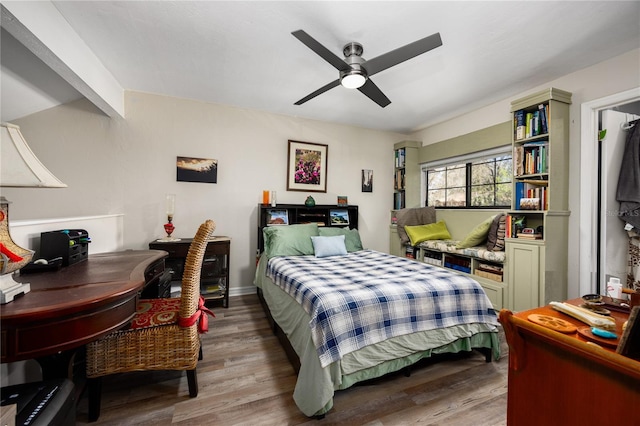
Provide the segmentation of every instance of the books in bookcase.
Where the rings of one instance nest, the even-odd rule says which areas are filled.
[[[549,108],[548,104],[539,104],[535,110],[519,110],[514,112],[514,140],[518,141],[524,139],[529,138],[548,133],[548,118]]]
[[[394,183],[394,188],[397,190],[404,190],[405,188],[405,170],[403,169],[397,169],[395,174]]]
[[[400,168],[405,167],[406,152],[404,147],[399,149],[395,150],[395,167]]]
[[[505,238],[517,238],[517,233],[522,231],[525,227],[526,223],[526,217],[524,216],[516,215],[512,214],[508,214],[505,219],[505,227],[506,225],[505,234]]]
[[[547,180],[524,180],[515,182],[515,203],[514,205],[516,209],[527,210],[548,210],[549,190]]]
[[[548,173],[549,155],[549,145],[548,140],[539,140],[541,141],[530,142],[515,146],[513,156],[514,172],[515,176],[521,176],[539,174],[544,174]]]
[[[405,193],[403,190],[402,192],[398,192],[394,193],[394,208],[395,210],[399,210],[405,208]]]

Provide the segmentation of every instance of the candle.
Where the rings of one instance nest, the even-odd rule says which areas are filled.
[[[270,191],[268,190],[263,190],[262,203],[265,204],[269,204]]]

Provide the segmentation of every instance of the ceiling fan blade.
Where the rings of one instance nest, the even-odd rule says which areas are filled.
[[[416,41],[381,55],[365,62],[361,65],[367,70],[369,77],[375,74],[412,58],[427,52],[442,45],[442,41],[439,32],[432,35]]]
[[[295,37],[321,57],[331,64],[332,66],[341,71],[347,71],[352,68],[342,59],[333,53],[309,35],[304,30],[298,30],[290,33]]]
[[[295,105],[300,105],[327,91],[331,89],[340,85],[340,80],[338,79],[322,87],[296,102],[295,101]]]
[[[357,89],[364,94],[383,108],[390,104],[391,102],[383,93],[372,81],[371,79],[367,79],[364,85]]]

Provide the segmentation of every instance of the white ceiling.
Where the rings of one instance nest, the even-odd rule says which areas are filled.
[[[363,127],[407,133],[515,95],[556,78],[640,47],[640,2],[596,1],[581,2],[505,1],[442,2],[426,1],[318,1],[53,1],[55,8],[125,90],[134,90]],[[356,90],[337,87],[298,107],[294,102],[337,78],[339,72],[290,34],[301,28],[341,58],[344,44],[355,40],[363,45],[366,60],[439,31],[444,45],[382,72],[371,78],[393,103],[383,109]],[[48,67],[9,34],[2,31],[2,121],[9,121],[83,96],[65,78],[56,75]]]

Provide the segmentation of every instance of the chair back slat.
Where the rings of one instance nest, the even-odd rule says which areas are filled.
[[[197,311],[200,294],[200,285],[201,269],[208,240],[214,231],[216,226],[214,220],[206,220],[199,228],[189,248],[185,262],[181,285],[181,300],[179,316],[183,318],[187,318],[191,316]]]

